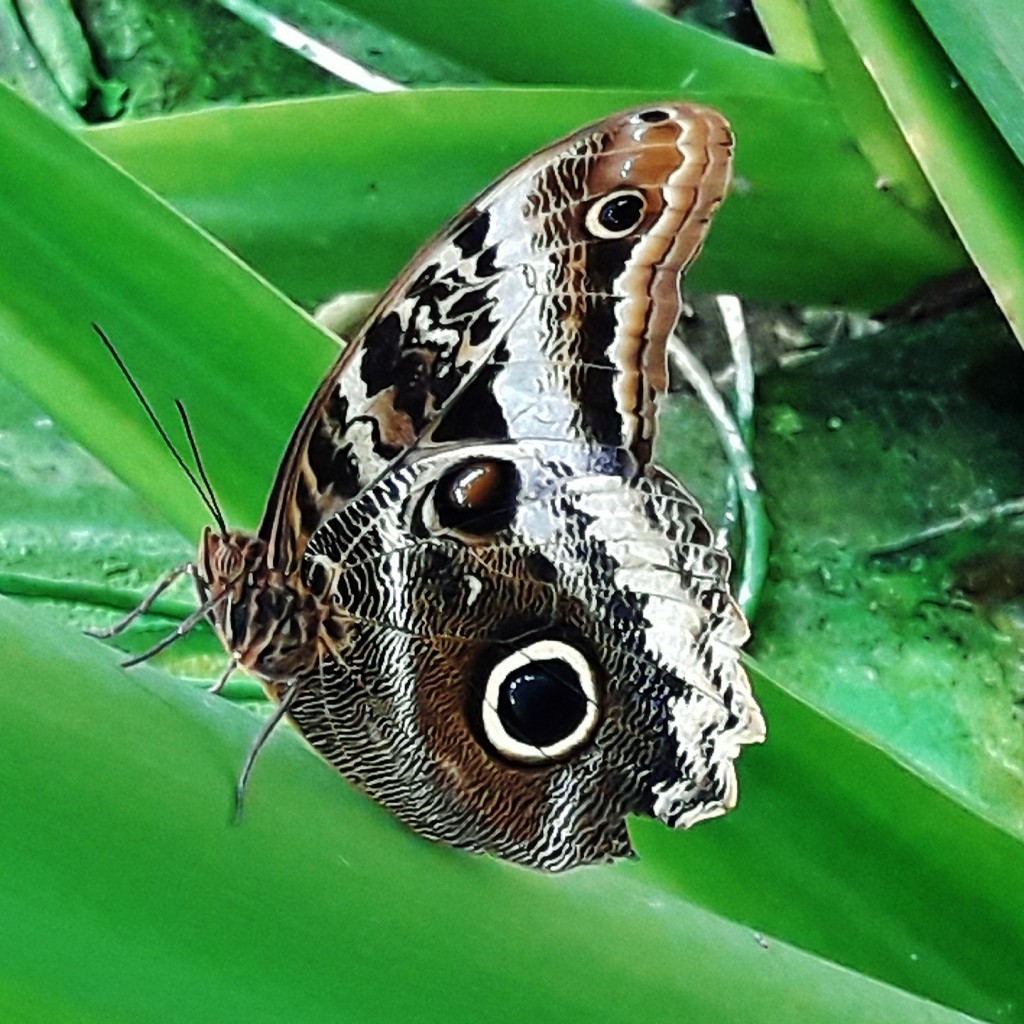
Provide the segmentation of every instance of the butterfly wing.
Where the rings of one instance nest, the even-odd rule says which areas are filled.
[[[762,739],[763,723],[738,657],[747,626],[728,592],[728,557],[712,547],[711,534],[694,501],[676,481],[664,474],[629,479],[607,472],[599,453],[573,442],[543,441],[449,449],[419,456],[358,497],[314,534],[306,556],[320,599],[334,611],[337,658],[298,692],[289,713],[307,740],[342,772],[419,833],[471,850],[484,850],[549,871],[630,854],[625,815],[646,813],[678,828],[724,812],[736,801],[734,761],[742,744]]]
[[[296,428],[269,499],[259,534],[269,547],[269,566],[287,574],[297,570],[312,532],[413,450],[426,444],[532,438],[575,439],[628,452],[637,470],[648,464],[653,436],[655,395],[665,387],[665,342],[679,315],[679,275],[699,252],[712,214],[729,184],[733,138],[723,117],[708,108],[668,103],[630,111],[584,128],[523,161],[466,208],[421,251],[388,290],[321,385]]]
[[[677,482],[650,464],[656,396],[665,386],[665,344],[679,314],[679,277],[698,252],[730,175],[732,138],[722,117],[702,107],[663,104],[631,111],[581,130],[520,164],[460,214],[402,273],[319,389],[292,438],[261,529],[273,568],[299,579],[317,610],[328,655],[296,683],[271,683],[304,737],[344,774],[423,835],[554,871],[630,853],[625,815],[640,812],[681,827],[722,812],[735,802],[734,760],[743,744],[761,739],[764,725],[737,655],[747,627],[728,591],[729,557],[716,550],[696,503]]]

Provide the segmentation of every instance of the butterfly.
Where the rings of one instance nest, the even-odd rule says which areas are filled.
[[[206,617],[236,666],[258,677],[278,706],[254,750],[283,715],[330,764],[423,837],[551,871],[632,855],[626,815],[650,815],[677,829],[725,812],[736,802],[735,760],[743,745],[762,740],[765,725],[738,657],[748,627],[728,588],[730,557],[718,548],[696,501],[677,480],[652,462],[656,400],[666,387],[666,341],[680,314],[680,275],[696,257],[730,181],[733,139],[725,118],[705,106],[663,103],[630,110],[585,127],[526,158],[475,199],[419,251],[388,289],[316,391],[293,433],[256,534],[226,528],[206,479],[196,483],[216,518],[190,566],[201,605],[177,633]]]

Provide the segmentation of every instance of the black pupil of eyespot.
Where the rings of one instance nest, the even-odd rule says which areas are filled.
[[[521,667],[503,681],[499,694],[497,711],[499,719],[510,736],[519,742],[539,747],[550,746],[569,737],[580,725],[586,716],[587,700],[575,671],[563,661],[556,659],[534,661]]]
[[[642,112],[639,116],[640,120],[649,123],[657,123],[668,119],[670,114],[663,110],[653,109]]]
[[[504,460],[490,459],[464,463],[446,472],[438,482],[434,500],[438,522],[445,529],[452,529],[475,535],[491,535],[507,527],[515,517],[519,485],[518,475],[513,464]]]
[[[605,201],[598,215],[598,221],[607,231],[616,233],[630,230],[638,224],[643,214],[644,204],[642,198],[633,192],[611,197]]]

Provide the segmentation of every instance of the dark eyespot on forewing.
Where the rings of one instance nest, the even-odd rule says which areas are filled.
[[[586,214],[585,223],[589,230],[597,237],[618,237],[638,229],[642,222],[647,208],[646,199],[643,193],[635,189],[617,190],[597,200]]]
[[[434,493],[434,509],[441,528],[482,536],[493,534],[507,527],[516,516],[519,479],[515,466],[507,461],[491,459],[487,460],[471,460],[448,471],[439,480]]]

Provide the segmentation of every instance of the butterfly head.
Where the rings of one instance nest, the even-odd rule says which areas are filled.
[[[319,609],[299,580],[268,568],[266,542],[240,530],[217,531],[206,528],[201,537],[195,571],[198,594],[212,628],[236,664],[249,670],[265,682],[288,681],[315,671],[322,652],[323,634]]]

